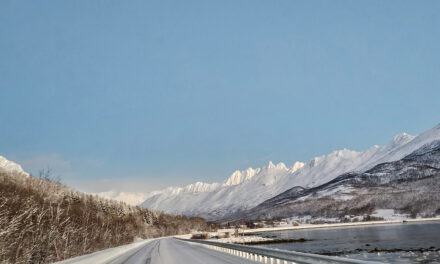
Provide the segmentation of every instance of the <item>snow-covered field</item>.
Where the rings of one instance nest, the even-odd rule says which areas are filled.
[[[317,217],[313,218],[309,215],[305,216],[297,217],[299,216],[294,216],[290,218],[284,219],[287,223],[287,224],[276,226],[279,227],[285,227],[292,226],[295,222],[302,226],[311,226],[310,222],[340,223],[340,218],[335,218]],[[410,215],[406,214],[401,214],[397,213],[394,209],[376,209],[370,216],[381,218],[384,220],[399,220],[401,221],[411,219]],[[357,221],[363,221],[365,216],[361,215],[354,215],[348,216],[347,214],[347,220],[353,222],[354,218]]]
[[[143,240],[130,244],[100,251],[94,253],[73,258],[59,262],[58,263],[66,264],[77,263],[85,264],[104,263],[117,263],[113,261],[115,261],[121,256],[128,255],[132,254],[144,246],[155,240],[156,239],[151,239],[147,240]]]
[[[407,220],[411,217],[407,214],[400,214],[394,211],[396,210],[393,209],[376,209],[374,213],[370,216],[378,217],[382,217],[385,220]]]

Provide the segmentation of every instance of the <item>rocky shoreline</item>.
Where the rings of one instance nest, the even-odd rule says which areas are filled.
[[[403,252],[422,252],[420,253],[427,252],[440,252],[440,248],[439,248],[432,246],[428,248],[410,248],[404,249],[400,248],[384,249],[376,247],[377,248],[371,249],[366,249],[358,248],[353,250],[333,251],[329,251],[309,252],[312,253],[325,255],[332,256],[337,256],[350,254],[363,253],[377,253],[384,252],[388,253]]]

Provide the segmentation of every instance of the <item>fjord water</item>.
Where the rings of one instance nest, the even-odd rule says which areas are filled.
[[[430,222],[428,223],[410,223],[392,224],[369,226],[359,226],[335,228],[327,228],[278,231],[260,233],[259,235],[266,237],[289,238],[297,239],[304,238],[309,241],[301,243],[285,243],[260,245],[263,247],[275,248],[294,251],[327,254],[359,259],[366,259],[392,263],[440,263],[440,222]]]

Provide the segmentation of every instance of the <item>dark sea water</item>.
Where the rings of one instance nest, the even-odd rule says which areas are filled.
[[[318,229],[308,229],[265,232],[257,234],[266,237],[289,238],[297,239],[304,238],[310,241],[299,243],[287,243],[258,245],[264,247],[295,251],[339,256],[365,260],[372,260],[390,263],[440,263],[440,222],[430,222],[426,223],[407,223],[369,226],[345,227]]]

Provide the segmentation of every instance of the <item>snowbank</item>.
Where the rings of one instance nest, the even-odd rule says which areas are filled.
[[[148,239],[144,240],[130,244],[100,251],[86,255],[81,256],[65,260],[57,263],[64,264],[74,263],[89,264],[104,263],[109,262],[118,257],[124,254],[131,254],[137,250],[141,247],[156,239]]]

